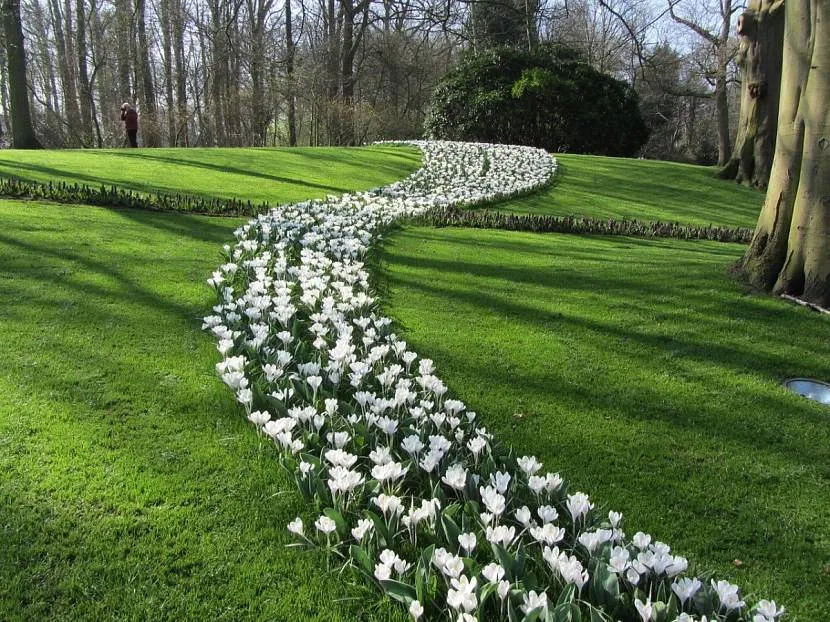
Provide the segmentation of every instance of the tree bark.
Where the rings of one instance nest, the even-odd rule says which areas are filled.
[[[76,7],[77,18],[76,33],[76,43],[78,74],[78,81],[80,108],[80,131],[83,147],[91,146],[93,126],[90,82],[88,73],[87,60],[86,15],[84,0],[77,0]]]
[[[177,133],[176,128],[176,109],[174,101],[173,70],[173,23],[171,5],[174,0],[160,0],[163,54],[163,65],[165,85],[165,113],[167,122],[168,146],[176,146]]]
[[[743,73],[741,92],[741,111],[734,151],[728,163],[717,173],[720,178],[734,179],[743,184],[765,189],[768,185],[776,139],[782,68],[784,25],[784,11],[782,5],[764,0],[751,0],[744,14],[739,18],[737,30],[741,40],[738,61]]]
[[[185,15],[181,0],[172,0],[174,47],[174,54],[176,78],[177,122],[177,134],[175,144],[181,142],[184,146],[188,146],[189,142],[187,100],[187,79],[185,61],[184,41],[185,25]]]
[[[135,96],[131,78],[131,50],[133,46],[123,44],[124,41],[134,41],[134,35],[132,13],[130,0],[115,0],[114,6],[115,14],[115,22],[117,31],[116,38],[121,44],[116,46],[116,60],[118,75],[118,85],[121,102],[135,103]]]
[[[788,0],[784,3],[785,23],[783,66],[787,68],[782,77],[776,148],[768,191],[752,242],[742,262],[743,274],[752,285],[779,294],[787,294],[824,307],[830,306],[830,110],[826,96],[830,89],[830,4],[824,0]]]
[[[296,127],[296,108],[294,82],[294,62],[295,50],[293,36],[292,12],[291,7],[291,0],[285,0],[285,28],[286,60],[286,74],[287,90],[286,95],[288,108],[287,112],[288,132],[288,143],[291,148],[297,145]]]
[[[32,124],[28,93],[26,71],[26,59],[23,34],[20,15],[20,0],[2,0],[2,7],[3,26],[6,45],[6,51],[8,66],[10,107],[12,131],[12,143],[14,148],[27,149],[42,148],[36,136]]]
[[[138,45],[138,63],[141,77],[142,91],[142,103],[143,109],[140,129],[144,146],[155,147],[159,145],[157,126],[155,91],[149,53],[149,48],[146,31],[145,0],[136,0],[136,21]]]

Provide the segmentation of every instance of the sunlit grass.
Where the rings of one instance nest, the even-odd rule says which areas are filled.
[[[546,191],[498,206],[500,210],[513,213],[566,216],[571,215],[598,218],[633,219],[650,222],[658,221],[709,226],[754,227],[763,202],[763,194],[756,190],[714,178],[712,168],[668,162],[566,154],[557,156],[560,165],[555,181]]]
[[[420,152],[412,148],[374,146],[361,148],[233,149],[223,148],[159,149],[0,151],[0,176],[14,177],[29,181],[81,183],[94,186],[111,185],[142,192],[183,193],[208,197],[239,198],[255,202],[284,203],[381,186],[405,177],[420,166]]]
[[[774,298],[749,294],[728,275],[727,266],[741,256],[744,246],[709,242],[528,234],[476,230],[411,228],[388,239],[382,257],[386,311],[397,321],[398,333],[415,350],[433,357],[442,378],[519,454],[537,454],[549,469],[563,473],[576,489],[588,492],[601,508],[623,511],[629,535],[641,529],[674,546],[677,554],[688,555],[699,572],[711,567],[742,586],[751,599],[768,598],[785,603],[799,621],[830,617],[830,521],[830,409],[784,391],[780,382],[790,376],[830,378],[830,321]]]

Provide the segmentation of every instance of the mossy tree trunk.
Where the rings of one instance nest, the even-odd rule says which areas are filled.
[[[763,188],[768,186],[775,146],[781,82],[784,28],[784,10],[782,0],[750,0],[746,10],[738,20],[737,31],[740,38],[740,46],[737,60],[743,72],[741,92],[741,111],[734,151],[728,163],[719,171],[718,176],[727,179],[734,179],[743,184]]]
[[[768,190],[751,245],[741,264],[747,280],[755,286],[779,294],[788,294],[825,307],[830,307],[830,107],[827,102],[830,91],[830,3],[826,0],[786,0],[783,66],[776,146]]]

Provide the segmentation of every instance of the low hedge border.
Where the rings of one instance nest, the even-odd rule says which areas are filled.
[[[612,235],[658,238],[698,239],[722,242],[750,243],[753,231],[747,228],[683,225],[678,223],[656,222],[644,222],[636,220],[603,219],[572,216],[528,215],[507,214],[488,210],[469,210],[452,207],[438,207],[412,219],[411,223],[439,227],[466,227],[484,229],[494,229],[540,233],[554,233]]]
[[[0,178],[0,196],[7,198],[48,200],[68,204],[82,204],[112,208],[124,208],[179,212],[215,216],[253,216],[267,211],[271,206],[266,202],[256,204],[238,199],[210,198],[184,194],[140,193],[115,186],[107,186],[93,187],[86,185],[57,182],[40,183],[12,178]]]

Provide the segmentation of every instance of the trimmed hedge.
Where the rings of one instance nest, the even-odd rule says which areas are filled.
[[[749,243],[753,233],[752,229],[726,227],[682,225],[678,223],[646,222],[631,220],[602,219],[570,216],[530,215],[508,214],[486,210],[466,210],[453,207],[438,207],[410,221],[417,224],[439,227],[466,227],[484,229],[497,229],[541,233],[560,233],[606,235],[712,240],[722,242]]]
[[[138,193],[114,186],[91,187],[86,185],[59,183],[44,183],[25,181],[13,178],[1,178],[0,183],[0,196],[8,198],[23,199],[39,199],[68,204],[82,204],[114,208],[133,208],[160,211],[172,211],[196,214],[223,216],[254,216],[271,208],[266,201],[259,204],[237,199],[210,198],[180,194],[150,194]]]

